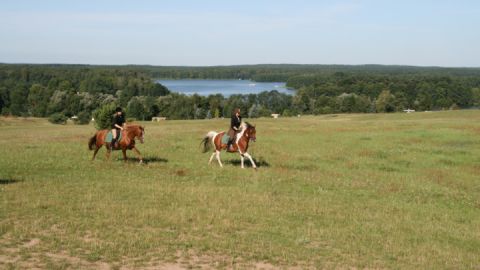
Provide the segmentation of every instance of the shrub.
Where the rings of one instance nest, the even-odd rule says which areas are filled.
[[[449,109],[452,110],[458,110],[461,108],[455,103],[453,103],[450,107]]]
[[[112,121],[113,116],[115,112],[116,104],[112,103],[113,104],[108,104],[104,105],[95,111],[94,110],[93,116],[95,121],[95,125],[98,130],[104,129],[108,129],[111,127]]]
[[[73,122],[76,124],[80,125],[84,125],[89,124],[91,117],[89,113],[84,111],[78,113],[77,117],[79,117]]]
[[[48,120],[50,120],[48,121],[54,124],[66,124],[68,117],[61,113],[55,113],[51,115],[50,116]]]
[[[294,115],[293,112],[288,109],[284,109],[284,110],[281,115],[283,117],[290,117]]]

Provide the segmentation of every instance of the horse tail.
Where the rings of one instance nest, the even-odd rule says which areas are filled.
[[[207,152],[210,148],[211,144],[209,143],[211,139],[215,137],[218,133],[214,131],[209,131],[211,132],[208,132],[201,142],[202,145],[203,143],[203,153]]]
[[[96,143],[96,136],[97,138],[96,134],[92,137],[91,137],[88,144],[89,150],[93,150],[94,149],[93,147]]]

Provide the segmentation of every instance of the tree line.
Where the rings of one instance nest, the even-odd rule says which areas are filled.
[[[401,111],[406,109],[425,110],[439,110],[478,107],[480,103],[480,76],[459,76],[435,74],[380,74],[370,73],[360,74],[337,72],[333,74],[321,75],[302,75],[290,77],[287,81],[287,86],[292,87],[298,90],[294,99],[294,104],[300,112],[314,114],[340,112],[388,112]]]
[[[301,114],[316,114],[362,112],[392,112],[406,109],[433,110],[478,107],[480,103],[480,68],[436,68],[368,65],[363,66],[315,65],[268,65],[208,67],[106,66],[74,65],[28,65],[0,64],[0,112],[4,115],[48,117],[54,115],[60,119],[76,115],[89,120],[94,111],[104,106],[113,104],[124,107],[127,112],[127,117],[143,120],[148,120],[155,116],[163,116],[172,119],[198,119],[228,117],[235,106],[241,108],[245,116],[252,117],[270,116],[271,113],[279,113],[285,116]],[[190,96],[171,92],[161,84],[155,83],[155,78],[192,79],[249,79],[259,81],[283,81],[296,90],[294,96],[281,93],[274,90],[258,94],[223,96],[219,94],[207,96],[194,95]]]

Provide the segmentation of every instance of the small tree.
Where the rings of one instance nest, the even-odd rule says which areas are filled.
[[[284,109],[281,115],[283,116],[281,117],[290,117],[294,115],[293,112],[288,109]]]
[[[95,125],[98,130],[104,129],[108,129],[111,127],[112,121],[113,116],[115,112],[116,104],[112,103],[103,106],[95,111],[93,114],[95,121]]]
[[[146,111],[145,108],[143,101],[144,100],[139,97],[133,97],[128,103],[126,108],[129,115],[130,116],[135,118],[139,120],[145,120]]]
[[[55,124],[66,124],[68,117],[61,113],[55,113],[51,115],[48,120],[52,123]]]
[[[76,124],[80,125],[84,125],[89,124],[91,118],[90,113],[83,111],[79,113],[78,113],[77,117],[79,117],[73,122]]]
[[[207,119],[211,119],[212,117],[211,111],[209,110],[208,110],[205,118]]]
[[[379,95],[376,101],[376,106],[377,112],[394,112],[395,110],[395,98],[391,93],[389,90],[383,90]]]
[[[261,106],[257,104],[254,104],[249,108],[248,113],[248,118],[258,118],[259,116],[259,112],[261,108]]]
[[[455,103],[453,103],[450,107],[449,109],[452,110],[458,110],[461,108]]]

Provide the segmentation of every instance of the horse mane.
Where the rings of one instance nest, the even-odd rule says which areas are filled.
[[[250,123],[245,121],[245,124],[247,128],[253,128],[254,126],[250,124]]]

